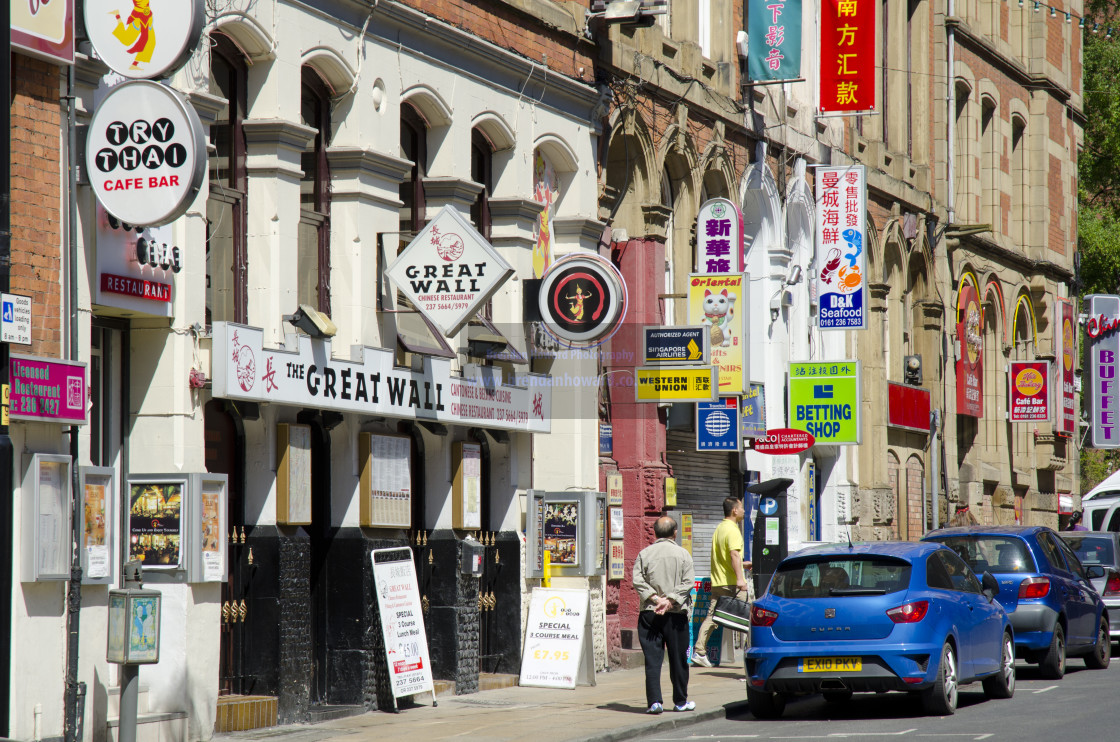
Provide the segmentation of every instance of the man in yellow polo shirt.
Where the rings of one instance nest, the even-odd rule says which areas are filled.
[[[707,616],[701,624],[693,650],[692,664],[707,667],[713,667],[706,655],[708,639],[716,626],[712,618],[718,597],[728,596],[746,599],[748,587],[746,572],[751,566],[751,562],[743,559],[744,543],[741,526],[746,515],[742,499],[731,495],[723,500],[724,518],[717,527],[713,535],[710,565],[711,573],[711,598]]]

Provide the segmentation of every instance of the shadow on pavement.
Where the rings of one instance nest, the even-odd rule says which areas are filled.
[[[647,710],[646,706],[636,706],[623,703],[613,702],[597,706],[598,709],[616,711],[624,713],[646,714]]]

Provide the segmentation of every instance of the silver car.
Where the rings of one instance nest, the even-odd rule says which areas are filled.
[[[1070,531],[1059,534],[1076,554],[1089,575],[1093,586],[1101,596],[1110,616],[1110,634],[1113,642],[1120,642],[1120,534],[1110,531]],[[1100,570],[1092,567],[1103,567],[1103,576]]]

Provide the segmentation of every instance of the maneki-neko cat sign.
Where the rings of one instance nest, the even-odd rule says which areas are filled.
[[[957,377],[957,414],[970,416],[979,418],[983,416],[983,378],[982,357],[983,353],[982,326],[983,322],[980,302],[975,287],[970,283],[962,281],[958,296],[958,309],[957,338],[960,345],[959,359],[956,363]]]

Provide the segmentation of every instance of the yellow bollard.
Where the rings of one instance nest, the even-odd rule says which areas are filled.
[[[550,550],[544,550],[543,570],[543,574],[541,583],[541,587],[547,588],[551,586],[551,554]]]

